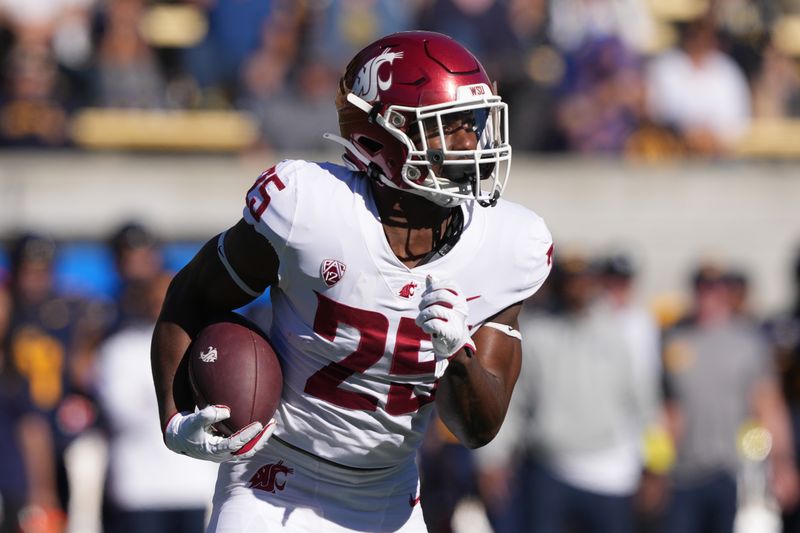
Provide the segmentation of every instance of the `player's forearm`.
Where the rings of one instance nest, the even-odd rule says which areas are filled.
[[[191,263],[175,276],[171,283],[158,320],[156,324],[151,346],[151,364],[162,429],[171,415],[177,411],[191,408],[191,397],[187,374],[181,366],[183,357],[191,342],[192,335],[201,321],[203,307],[196,285],[196,267]]]
[[[183,357],[191,341],[189,334],[181,327],[172,322],[164,321],[159,321],[156,326],[152,342],[151,355],[151,363],[156,395],[158,402],[161,427],[164,428],[170,416],[180,410],[190,409],[192,401],[187,377],[182,366]]]
[[[490,442],[498,432],[504,418],[508,405],[508,395],[501,379],[484,369],[475,355],[468,356],[463,349],[451,361],[446,372],[440,380],[437,395],[436,403],[439,414],[445,424],[462,443],[470,448],[478,448]]]

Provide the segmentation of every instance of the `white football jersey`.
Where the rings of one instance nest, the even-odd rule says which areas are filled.
[[[395,256],[386,240],[367,178],[340,165],[286,160],[263,173],[248,192],[243,218],[271,243],[280,258],[279,281],[271,290],[273,317],[270,339],[281,359],[284,376],[283,398],[277,414],[278,428],[275,434],[288,443],[340,464],[364,469],[398,465],[416,451],[429,419],[438,382],[448,361],[436,364],[429,336],[416,325],[419,300],[429,274],[441,279],[453,280],[465,291],[469,307],[468,325],[474,330],[494,314],[533,295],[549,274],[552,252],[552,238],[542,219],[528,209],[502,200],[493,208],[465,204],[463,233],[449,254],[411,269]]]

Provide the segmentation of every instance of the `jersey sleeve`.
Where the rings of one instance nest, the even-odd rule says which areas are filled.
[[[266,170],[258,177],[253,185],[247,192],[243,212],[243,219],[268,240],[282,262],[292,236],[292,231],[298,209],[299,196],[298,185],[298,170],[302,167],[303,161],[282,161],[281,163]]]
[[[543,219],[533,212],[516,204],[504,203],[496,207],[504,209],[489,227],[492,237],[487,241],[481,254],[485,271],[492,273],[481,280],[481,297],[470,301],[471,318],[475,324],[480,324],[506,308],[530,298],[543,284],[551,271],[553,254],[553,243],[551,235]]]
[[[543,284],[549,275],[552,267],[554,248],[552,236],[543,219],[536,214],[527,226],[523,238],[516,249],[516,259],[517,267],[523,274],[520,300],[526,299],[533,295]]]

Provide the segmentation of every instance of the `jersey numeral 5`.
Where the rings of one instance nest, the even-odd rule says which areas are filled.
[[[280,191],[284,189],[285,185],[277,175],[275,167],[273,166],[260,175],[252,187],[248,190],[247,197],[247,205],[251,214],[256,220],[260,220],[262,215],[269,205],[271,198],[267,190],[267,184],[274,183],[275,187]],[[257,194],[252,193],[257,192]]]
[[[389,328],[389,320],[383,315],[377,312],[346,306],[317,293],[318,302],[313,331],[330,341],[334,341],[339,324],[348,325],[358,330],[360,337],[357,349],[340,361],[330,363],[312,375],[307,381],[304,389],[306,393],[344,408],[369,411],[376,411],[379,402],[378,398],[368,393],[341,389],[340,385],[355,373],[362,373],[375,364],[383,357]],[[390,369],[390,375],[416,375],[434,373],[435,361],[419,362],[419,352],[421,341],[430,338],[411,318],[402,317],[399,324]],[[392,382],[390,388],[385,407],[387,413],[394,416],[412,413],[435,399],[435,387],[428,396],[415,396],[413,384]]]

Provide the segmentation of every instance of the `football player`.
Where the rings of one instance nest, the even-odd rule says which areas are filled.
[[[520,367],[521,352],[517,321],[522,302],[539,288],[551,270],[552,236],[539,215],[500,198],[509,174],[508,111],[479,61],[460,44],[442,34],[406,31],[382,38],[359,52],[344,71],[336,97],[341,136],[325,135],[344,146],[344,165],[295,160],[282,162],[262,173],[247,193],[241,221],[209,241],[173,281],[153,338],[153,371],[167,447],[176,452],[221,463],[209,531],[221,532],[267,531],[282,528],[307,531],[426,531],[419,503],[415,454],[434,406],[449,429],[469,448],[488,443],[501,426]],[[195,411],[181,362],[194,334],[209,317],[247,304],[269,287],[274,313],[270,336],[285,372],[282,402],[273,421],[263,427],[258,422],[227,438],[214,434],[210,426],[230,415],[225,407],[211,406]]]

